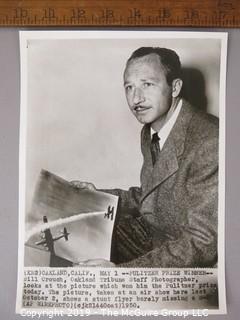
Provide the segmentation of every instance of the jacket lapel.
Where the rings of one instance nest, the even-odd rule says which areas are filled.
[[[143,131],[142,140],[142,147],[144,158],[144,162],[142,176],[142,180],[143,194],[141,200],[142,202],[154,189],[165,181],[177,171],[179,167],[179,159],[182,154],[184,150],[184,146],[187,128],[192,117],[194,112],[192,108],[188,103],[183,100],[183,104],[179,115],[164,145],[153,168],[152,163],[150,149],[150,127],[146,126]]]
[[[166,144],[160,153],[160,154],[157,161],[153,168],[152,175],[153,173],[152,185],[152,189],[153,189],[162,183],[178,170],[178,164],[177,153],[174,145],[171,140],[167,141],[166,140]]]

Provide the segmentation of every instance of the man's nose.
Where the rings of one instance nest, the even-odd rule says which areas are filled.
[[[135,88],[133,96],[133,102],[134,104],[138,104],[144,101],[145,100],[143,90],[142,92],[141,88]]]

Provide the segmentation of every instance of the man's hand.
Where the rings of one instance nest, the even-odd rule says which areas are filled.
[[[85,189],[93,191],[96,191],[97,190],[94,184],[88,182],[84,182],[76,180],[72,181],[71,180],[70,184],[79,189]]]
[[[107,260],[103,259],[92,259],[88,260],[82,261],[81,262],[73,264],[73,267],[113,267],[117,266],[113,263]]]

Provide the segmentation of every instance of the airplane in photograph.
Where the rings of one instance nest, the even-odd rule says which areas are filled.
[[[104,218],[105,218],[113,220],[114,211],[114,207],[111,208],[111,206],[108,206],[108,211],[104,214]]]
[[[55,237],[53,237],[51,232],[50,229],[51,228],[48,228],[41,232],[44,234],[42,235],[43,239],[42,240],[35,243],[37,245],[42,245],[47,248],[53,254],[55,254],[54,249],[54,242],[64,237],[65,241],[68,241],[68,237],[70,233],[66,231],[68,230],[66,228],[65,226],[62,232],[61,230],[61,234]],[[43,218],[43,222],[46,223],[48,222],[47,218],[45,215]]]

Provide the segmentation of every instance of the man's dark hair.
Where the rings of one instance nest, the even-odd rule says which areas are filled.
[[[173,80],[179,78],[181,78],[181,63],[179,57],[176,52],[170,49],[157,47],[140,47],[140,48],[134,51],[130,57],[127,62],[127,64],[133,60],[150,54],[157,54],[159,57],[160,61],[164,67],[167,81],[168,84],[171,85]]]

